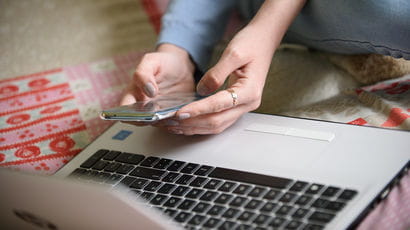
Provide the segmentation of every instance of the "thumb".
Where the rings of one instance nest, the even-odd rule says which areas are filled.
[[[227,77],[236,70],[242,67],[243,65],[240,58],[236,55],[231,54],[230,50],[225,50],[218,63],[206,72],[200,81],[197,86],[197,92],[201,95],[206,95],[210,94],[214,92],[223,85]]]

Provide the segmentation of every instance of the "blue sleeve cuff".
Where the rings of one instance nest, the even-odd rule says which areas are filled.
[[[162,19],[161,31],[156,45],[164,43],[170,43],[186,50],[189,54],[197,68],[197,73],[203,73],[207,70],[212,54],[214,46],[221,38],[224,32],[227,23],[232,11],[236,6],[236,0],[176,0],[171,1],[166,13]]]

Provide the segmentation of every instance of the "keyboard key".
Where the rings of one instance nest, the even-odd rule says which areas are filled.
[[[110,151],[105,149],[104,149],[100,149],[102,150],[99,150],[90,157],[84,162],[79,166],[82,168],[90,168],[98,161],[107,153]]]
[[[122,152],[117,151],[109,151],[103,158],[103,159],[108,161],[112,161]]]
[[[162,170],[154,169],[150,168],[136,167],[129,175],[141,177],[154,180],[159,180],[165,175],[166,171]]]
[[[211,218],[207,220],[203,226],[207,228],[216,228],[216,226],[222,221],[216,218]]]
[[[172,172],[169,173],[161,180],[165,182],[171,182],[169,183],[175,182],[175,181],[180,174]]]
[[[206,218],[205,216],[201,215],[197,215],[193,216],[189,221],[188,224],[194,225],[197,226],[201,224]]]
[[[228,182],[223,183],[219,188],[218,190],[224,192],[230,192],[234,189],[237,184],[237,183],[226,181]]]
[[[158,191],[158,193],[165,194],[169,194],[176,186],[176,185],[168,183],[167,183],[163,185],[162,186]]]
[[[307,225],[302,229],[305,230],[320,230],[324,229],[324,227],[319,225],[313,224],[309,224]]]
[[[278,215],[285,216],[289,214],[293,209],[293,207],[286,205],[282,206],[276,211],[277,216]]]
[[[287,187],[292,181],[292,180],[284,178],[270,176],[242,171],[223,168],[217,167],[208,176],[220,179],[230,180],[247,183],[255,184],[263,186],[267,186],[275,188],[283,189]]]
[[[160,159],[154,166],[154,168],[160,169],[164,169],[168,167],[171,164],[172,160],[163,158],[164,159]]]
[[[220,194],[216,200],[213,202],[220,204],[225,204],[229,202],[233,196],[233,195],[223,193],[221,194]]]
[[[172,193],[172,195],[179,196],[183,196],[188,192],[190,188],[186,186],[178,186]]]
[[[302,206],[307,205],[312,199],[312,197],[311,196],[303,195],[299,197],[295,203]]]
[[[277,228],[281,227],[285,222],[287,220],[281,217],[276,217],[274,218],[273,218],[271,222],[270,221],[269,226],[276,228]]]
[[[315,194],[319,193],[319,192],[323,187],[323,185],[317,184],[312,184],[306,191],[305,193],[310,194]]]
[[[123,178],[120,182],[122,184],[126,186],[128,186],[132,184],[136,179],[135,177],[131,177],[127,176]]]
[[[134,169],[134,166],[126,164],[124,164],[120,166],[116,171],[118,173],[122,174],[126,174],[130,172],[130,171]]]
[[[220,216],[218,215],[222,214],[223,211],[225,211],[225,207],[217,205],[215,205],[211,207],[207,213],[208,214],[214,216]]]
[[[277,207],[277,204],[272,202],[268,202],[264,204],[260,210],[261,212],[265,212],[268,213],[272,212],[275,207]]]
[[[191,190],[186,196],[188,198],[196,199],[200,197],[199,196],[204,192],[204,190],[195,188]]]
[[[183,223],[187,221],[192,215],[190,213],[186,212],[181,212],[177,214],[174,218],[174,220],[180,223]]]
[[[250,210],[256,209],[261,205],[262,201],[254,199],[250,200],[246,205],[245,208],[248,209],[252,209]]]
[[[177,210],[171,209],[165,209],[164,213],[170,217],[172,218],[177,212]]]
[[[332,201],[328,202],[326,206],[324,208],[328,210],[335,211],[340,211],[345,205],[345,203],[335,201]]]
[[[192,174],[199,165],[197,164],[192,163],[188,163],[181,171],[182,173],[191,174]]]
[[[116,183],[122,179],[123,177],[122,175],[116,174],[111,174],[111,176],[107,179],[106,183],[108,183],[112,185]]]
[[[151,199],[150,203],[153,205],[161,205],[168,197],[164,195],[159,194],[157,195]]]
[[[142,161],[140,165],[146,167],[153,167],[156,161],[160,159],[157,157],[149,156],[151,157],[147,157],[143,162]]]
[[[302,191],[308,184],[307,182],[300,181],[296,181],[298,182],[295,182],[294,186],[293,184],[292,186],[289,190],[291,191],[298,192]]]
[[[240,220],[246,222],[250,220],[255,214],[255,213],[249,211],[245,211],[243,212],[239,215],[238,220]]]
[[[89,170],[87,173],[82,176],[81,175],[81,179],[93,180],[98,182],[97,178],[99,173],[99,171],[93,170]]]
[[[131,184],[130,185],[131,188],[140,189],[144,188],[145,185],[148,184],[149,181],[145,179],[137,178],[139,179],[135,179],[133,183]]]
[[[326,207],[329,201],[325,199],[317,198],[319,199],[317,199],[313,202],[312,206],[316,208],[322,208]]]
[[[123,163],[133,164],[135,165],[142,161],[145,157],[143,155],[137,154],[125,153],[121,153],[115,160],[115,161]]]
[[[133,195],[141,196],[142,192],[141,190],[134,189],[129,192]]]
[[[323,223],[327,223],[331,221],[335,215],[328,213],[327,213],[316,211],[309,217],[309,220],[314,221],[320,222]]]
[[[149,184],[144,187],[144,189],[145,191],[154,192],[162,185],[162,183],[157,181],[151,181]]]
[[[254,223],[258,225],[263,225],[269,220],[270,216],[264,214],[260,214],[253,220],[253,224]]]
[[[106,182],[111,175],[110,173],[102,172],[98,172],[93,178],[93,180],[103,183]]]
[[[114,172],[123,164],[121,164],[117,162],[110,162],[104,169],[104,171],[109,172]]]
[[[87,170],[83,168],[77,168],[72,172],[70,173],[69,177],[72,178],[78,178],[82,176],[83,175],[88,173],[88,170]]]
[[[154,195],[154,193],[148,192],[141,192],[143,193],[139,196],[142,198],[147,201],[149,201]]]
[[[347,189],[345,190],[339,195],[338,199],[349,200],[351,200],[357,193],[357,191]]]
[[[180,161],[175,161],[166,169],[169,171],[174,171],[176,172],[180,170],[185,163],[186,162]]]
[[[101,161],[96,162],[92,168],[92,169],[97,170],[101,170],[105,168],[108,164],[108,163],[107,161],[99,160]]]
[[[240,224],[239,226],[234,229],[236,230],[253,230],[252,226],[248,224]]]
[[[309,212],[309,210],[308,209],[300,208],[298,209],[293,213],[292,217],[299,219],[301,219],[305,217]]]
[[[197,204],[193,209],[194,212],[199,213],[204,213],[211,205],[208,203],[201,202]]]
[[[204,187],[204,188],[211,189],[216,189],[222,182],[221,180],[211,179]]]
[[[210,191],[206,191],[200,198],[200,200],[205,201],[211,201],[219,194],[216,192]]]
[[[282,194],[280,191],[273,189],[270,190],[265,194],[264,199],[271,200],[273,201],[274,200]]]
[[[222,223],[218,228],[220,230],[229,230],[234,228],[236,224],[235,222],[231,221],[226,221]]]
[[[340,190],[340,188],[334,187],[328,187],[322,194],[322,196],[331,197],[332,197],[337,194]]]
[[[196,204],[197,202],[193,200],[187,199],[185,199],[178,207],[178,209],[184,210],[188,210]]]
[[[235,197],[230,203],[230,205],[236,207],[240,207],[244,205],[247,201],[248,200],[247,198],[238,196],[239,197]]]
[[[239,212],[240,214],[240,210],[232,208],[229,208],[229,209],[225,211],[225,212],[222,216],[222,217],[229,218],[233,218],[237,216],[238,214]]]
[[[251,187],[252,186],[241,184],[233,191],[233,193],[241,195],[245,195],[249,190]]]
[[[285,229],[290,230],[295,230],[299,228],[302,224],[301,222],[294,220],[290,221],[285,227]]]
[[[205,165],[200,166],[197,170],[196,170],[194,174],[197,175],[201,176],[205,176],[209,174],[209,173],[213,168],[213,167]]]
[[[172,208],[176,207],[176,206],[181,200],[181,198],[174,197],[171,197],[165,202],[164,206]]]
[[[296,194],[289,192],[285,193],[279,200],[280,202],[285,203],[290,203],[296,196]]]
[[[190,186],[197,187],[202,187],[205,183],[207,180],[207,178],[205,177],[196,177],[190,184]]]
[[[179,178],[176,182],[178,184],[184,185],[188,185],[190,181],[194,178],[194,176],[186,174],[185,174],[180,177]]]
[[[256,187],[254,188],[250,191],[248,195],[252,197],[259,197],[263,195],[266,191],[266,189],[261,187]]]

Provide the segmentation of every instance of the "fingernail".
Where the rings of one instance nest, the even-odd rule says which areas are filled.
[[[198,84],[197,90],[200,95],[204,95],[203,96],[208,94],[209,92],[209,88],[207,87],[203,84]]]
[[[190,115],[189,113],[182,113],[178,115],[178,119],[181,120],[187,119],[191,116]]]
[[[154,97],[155,95],[155,88],[152,83],[147,83],[146,85],[145,83],[144,89],[145,93],[150,97]]]
[[[167,126],[178,126],[179,124],[179,122],[174,120],[167,120],[166,123]]]

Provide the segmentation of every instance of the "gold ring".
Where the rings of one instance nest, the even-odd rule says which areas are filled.
[[[238,98],[238,96],[233,89],[230,88],[226,90],[230,93],[233,100],[233,106],[234,108],[237,104]]]

